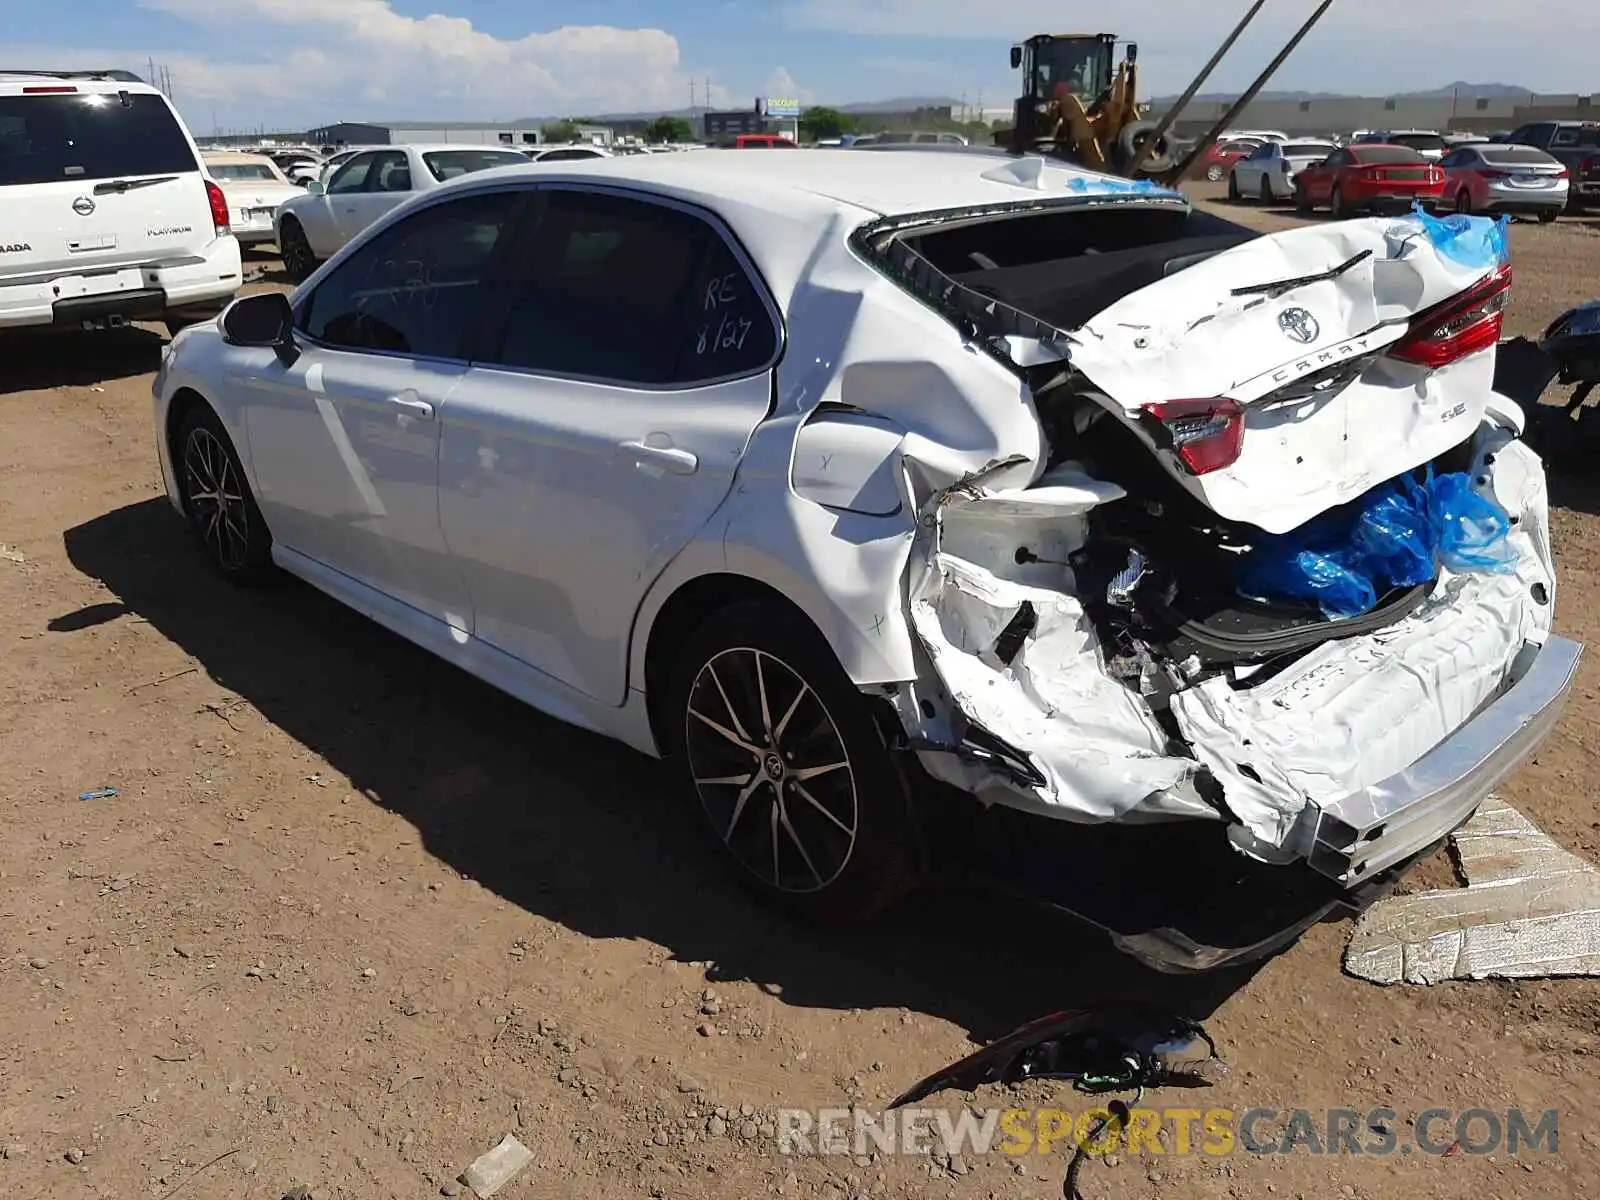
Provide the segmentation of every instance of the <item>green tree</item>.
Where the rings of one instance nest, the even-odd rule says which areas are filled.
[[[799,120],[800,130],[812,140],[819,140],[837,138],[855,129],[855,121],[851,115],[826,107],[813,107],[805,110]]]
[[[661,116],[649,122],[644,129],[645,141],[652,143],[664,143],[685,142],[693,139],[693,128],[690,122],[684,118],[673,116]]]
[[[544,125],[541,129],[541,134],[546,142],[557,143],[564,143],[573,141],[577,133],[577,126],[572,121],[562,121]]]

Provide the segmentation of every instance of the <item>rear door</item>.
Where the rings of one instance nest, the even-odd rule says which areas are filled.
[[[196,254],[215,240],[215,224],[195,148],[164,96],[152,93],[85,91],[69,84],[22,87],[21,94],[0,95],[0,286],[17,277],[55,276]],[[128,272],[135,287],[143,286],[137,272]]]
[[[655,578],[713,515],[729,491],[749,437],[768,412],[782,329],[763,284],[721,223],[706,212],[643,195],[551,185],[538,191],[544,208],[516,256],[507,298],[490,304],[503,315],[444,408],[440,467],[440,515],[445,535],[473,602],[475,637],[597,699],[619,706],[625,698],[628,642],[636,610]]]

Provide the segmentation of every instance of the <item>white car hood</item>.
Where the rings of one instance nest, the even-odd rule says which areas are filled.
[[[1499,265],[1436,247],[1422,217],[1339,222],[1266,236],[1216,255],[1114,303],[1070,336],[1069,358],[1131,423],[1153,402],[1230,397],[1247,406],[1242,451],[1234,465],[1199,477],[1174,469],[1179,482],[1220,515],[1281,534],[1462,442],[1481,421],[1492,383],[1493,352],[1484,352],[1435,370],[1382,358],[1340,392],[1288,405],[1256,403],[1306,375],[1380,351],[1404,335],[1413,316],[1465,290]],[[1282,295],[1233,295],[1233,289],[1320,274],[1364,254],[1364,258],[1337,277],[1288,289]]]

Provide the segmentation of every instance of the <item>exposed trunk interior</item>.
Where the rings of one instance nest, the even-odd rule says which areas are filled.
[[[1137,644],[1158,648],[1171,661],[1197,663],[1202,670],[1263,663],[1294,656],[1328,640],[1363,635],[1405,618],[1431,594],[1433,582],[1392,590],[1370,611],[1358,617],[1331,621],[1313,602],[1247,597],[1235,585],[1240,560],[1263,537],[1260,529],[1220,518],[1175,481],[1134,434],[1093,399],[1076,392],[1070,379],[1040,394],[1039,405],[1055,462],[1075,462],[1091,477],[1117,484],[1128,492],[1125,498],[1100,505],[1089,514],[1087,540],[1070,559],[1079,594],[1112,654],[1130,654],[1130,670],[1138,658]],[[1437,472],[1466,468],[1470,446],[1465,443],[1432,464]],[[1017,561],[1027,561],[1028,549],[1022,548]]]
[[[1063,329],[1075,329],[1118,300],[1198,262],[1256,238],[1259,234],[1207,213],[1119,204],[1086,210],[1065,210],[961,226],[905,239],[908,244],[952,280]]]

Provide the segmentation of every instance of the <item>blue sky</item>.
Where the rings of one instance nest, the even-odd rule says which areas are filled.
[[[709,76],[714,104],[745,106],[757,95],[798,94],[805,102],[836,103],[938,93],[1003,108],[1017,84],[1005,61],[1009,42],[1038,31],[1060,32],[1084,7],[1058,0],[73,0],[69,4],[15,0],[0,31],[0,60],[9,65],[119,65],[142,71],[151,57],[171,70],[180,107],[201,136],[214,128],[303,127],[336,119],[467,118],[494,119],[687,106],[692,79],[700,102]],[[1521,84],[1550,92],[1600,92],[1600,5],[1565,0],[1335,0],[1335,8],[1279,75],[1275,86],[1377,94],[1433,87],[1456,78]],[[1179,90],[1226,31],[1246,0],[1116,0],[1117,33],[1139,40],[1147,94]],[[1313,6],[1313,0],[1274,0],[1208,86],[1240,88]]]

